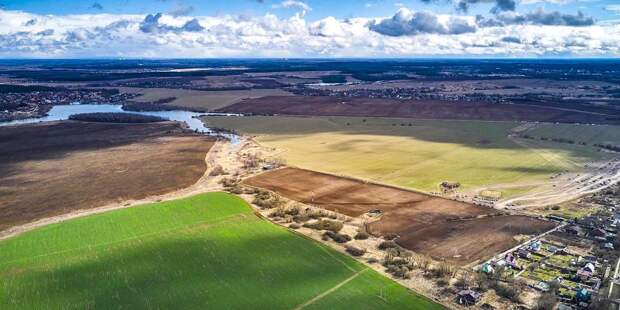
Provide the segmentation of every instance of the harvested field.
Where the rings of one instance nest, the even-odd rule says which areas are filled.
[[[512,121],[533,121],[579,123],[610,123],[609,116],[599,114],[554,108],[525,105],[442,101],[398,100],[371,98],[351,98],[312,96],[268,96],[259,98],[245,100],[220,109],[221,112],[244,113],[250,113],[262,115],[277,115],[341,116],[396,117],[427,119],[449,119],[472,120]]]
[[[0,212],[0,231],[13,226],[78,210],[99,207],[106,204],[129,199],[138,199],[165,193],[192,185],[205,173],[205,155],[213,144],[212,140],[204,136],[184,133],[179,124],[171,122],[135,124],[90,123],[71,121],[4,127],[0,131]]]
[[[374,209],[380,209],[384,212],[380,220],[370,223],[368,228],[374,235],[398,234],[397,244],[417,252],[462,265],[487,257],[516,245],[517,241],[514,237],[518,235],[535,235],[550,229],[555,225],[551,223],[523,216],[498,215],[496,210],[391,187],[362,182],[357,180],[294,168],[285,168],[268,172],[244,181],[245,184],[274,191],[290,199],[356,217]]]
[[[170,99],[172,101],[165,104],[165,105],[182,109],[187,109],[197,111],[211,111],[217,109],[222,108],[249,98],[259,98],[265,96],[280,96],[285,97],[290,93],[276,89],[259,89],[237,90],[215,91],[205,91],[181,89],[153,88],[139,88],[121,87],[120,90],[125,93],[138,93],[143,95],[134,99],[135,102],[156,102],[162,100]]]
[[[513,132],[523,124],[516,122],[461,121],[447,120],[415,120],[399,118],[323,117],[252,116],[238,117],[208,117],[202,118],[209,126],[234,130],[241,133],[254,136],[255,141],[267,148],[274,148],[279,156],[292,166],[339,175],[343,175],[430,192],[437,192],[442,181],[460,182],[462,191],[470,193],[500,185],[504,187],[521,187],[548,181],[550,176],[566,171],[580,173],[585,163],[607,159],[611,154],[600,152],[588,142],[587,146],[536,140],[512,138]],[[607,131],[620,132],[620,126],[602,126],[566,125],[566,133],[577,132],[586,127],[603,128]]]

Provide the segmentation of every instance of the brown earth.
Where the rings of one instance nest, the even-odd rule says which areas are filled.
[[[179,123],[170,122],[141,124],[118,124],[65,121],[60,122],[4,127],[0,129],[0,216],[0,231],[25,223],[78,210],[95,208],[109,203],[133,199],[139,199],[165,193],[192,185],[203,175],[206,168],[205,157],[214,142],[209,138],[184,132]]]
[[[553,228],[554,224],[526,216],[500,215],[494,209],[446,199],[388,186],[362,182],[358,180],[294,168],[285,168],[268,172],[245,180],[245,184],[274,191],[287,198],[354,217],[360,216],[373,209],[379,209],[384,212],[380,220],[369,223],[368,228],[373,235],[398,234],[397,243],[406,248],[439,259],[443,259],[460,265],[464,265],[508,249],[517,244],[516,235],[536,235]]]
[[[259,98],[245,100],[220,109],[221,112],[267,115],[275,115],[342,116],[393,117],[427,119],[491,120],[496,121],[534,121],[580,123],[609,123],[613,122],[608,115],[556,108],[527,105],[462,102],[448,101],[418,100],[397,100],[374,98],[346,98],[326,96],[267,96]]]

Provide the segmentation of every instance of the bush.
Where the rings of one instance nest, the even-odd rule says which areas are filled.
[[[498,296],[503,297],[517,303],[520,302],[519,296],[522,292],[522,288],[520,284],[515,281],[516,282],[506,284],[498,283],[494,286],[495,291]]]
[[[448,276],[449,277],[454,277],[456,274],[457,270],[456,266],[443,262],[439,264],[439,266],[435,269],[435,273],[437,277],[444,277]]]
[[[389,233],[391,234],[387,234],[382,237],[386,240],[393,240],[399,237],[398,236],[398,235],[394,233]]]
[[[322,235],[325,236],[326,236],[338,243],[345,243],[351,240],[351,237],[345,234],[341,234],[331,231],[327,231]]]
[[[383,250],[391,248],[398,248],[398,246],[394,241],[388,240],[390,241],[385,241],[381,242],[378,246],[379,249]]]
[[[339,221],[335,221],[326,219],[322,219],[312,223],[306,223],[302,226],[318,230],[326,230],[337,233],[338,232],[343,228],[343,223]]]
[[[222,166],[220,165],[216,165],[213,169],[209,174],[209,176],[217,176],[221,175],[226,174]]]
[[[358,256],[358,257],[363,255],[367,252],[366,251],[365,249],[358,248],[350,245],[346,245],[345,248],[347,252],[353,256]]]
[[[556,211],[559,210],[560,210],[560,206],[555,205],[551,207],[551,209]]]
[[[365,232],[361,232],[361,231],[359,232],[353,237],[357,240],[365,240],[369,238],[369,235]]]
[[[301,226],[300,225],[296,223],[293,223],[289,225],[289,228],[294,229],[299,229]]]
[[[370,258],[366,261],[371,264],[378,263],[379,261],[379,260],[373,257]]]
[[[556,303],[557,305],[557,300],[556,296],[552,293],[547,292],[549,293],[543,293],[538,300],[536,306],[533,308],[536,310],[540,310],[555,309]]]

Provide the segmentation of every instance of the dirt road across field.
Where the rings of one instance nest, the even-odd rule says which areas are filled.
[[[539,234],[554,227],[553,223],[523,216],[500,214],[494,209],[446,199],[406,190],[312,171],[294,168],[284,168],[265,173],[245,180],[244,184],[274,191],[287,198],[354,217],[358,217],[376,208],[383,212],[381,218],[368,224],[369,231],[375,235],[395,234],[399,236],[395,241],[402,246],[411,250],[461,265],[465,265],[487,257],[518,244],[517,236]]]

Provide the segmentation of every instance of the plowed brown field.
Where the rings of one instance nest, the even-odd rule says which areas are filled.
[[[206,167],[205,156],[213,144],[212,140],[204,136],[184,133],[179,124],[171,122],[143,124],[117,124],[65,121],[61,122],[5,127],[0,128],[0,231],[16,225],[28,223],[40,219],[69,213],[76,210],[89,209],[128,199],[140,199],[191,186],[204,174]]]
[[[294,168],[285,168],[264,173],[258,176],[244,180],[245,184],[274,191],[290,199],[356,217],[374,209],[381,209],[384,215],[377,221],[369,223],[369,231],[375,235],[396,234],[400,237],[396,241],[402,246],[411,250],[462,265],[490,256],[517,244],[516,235],[536,235],[552,228],[554,224],[530,217],[509,215],[500,215],[493,209],[441,198],[388,186],[366,183],[358,180]]]

